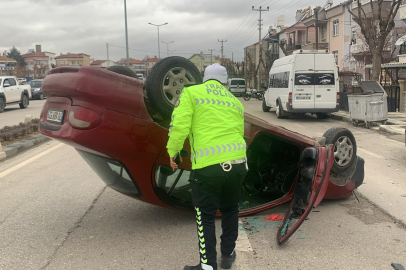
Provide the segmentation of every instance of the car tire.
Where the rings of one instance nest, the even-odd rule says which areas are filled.
[[[22,109],[26,109],[28,107],[29,101],[28,96],[24,94],[22,98],[22,101],[23,102],[19,103],[20,108]]]
[[[5,106],[5,100],[2,98],[0,98],[0,113],[4,112]]]
[[[265,98],[263,99],[262,108],[263,112],[269,112],[271,108],[268,106],[266,104]]]
[[[107,70],[113,72],[130,77],[134,78],[138,78],[135,72],[129,68],[124,66],[111,66],[106,69]]]
[[[278,119],[282,119],[284,117],[283,115],[283,111],[281,106],[279,102],[277,104],[276,111],[276,115]]]
[[[39,95],[39,99],[42,100],[44,99],[44,95],[42,93]]]
[[[326,145],[331,143],[334,147],[334,162],[331,171],[338,175],[342,174],[354,167],[354,164],[357,160],[357,147],[355,138],[351,131],[345,128],[339,127],[334,127],[325,132],[323,136],[326,138]]]
[[[197,84],[201,84],[203,80],[199,71],[195,65],[187,59],[182,57],[175,56],[171,57],[168,57],[157,62],[152,68],[147,77],[145,86],[147,97],[154,109],[160,113],[163,118],[170,118],[176,103],[178,100],[184,88],[182,87]]]

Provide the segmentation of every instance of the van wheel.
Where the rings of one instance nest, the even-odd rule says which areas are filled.
[[[331,171],[339,175],[342,174],[353,167],[354,164],[357,160],[357,147],[355,138],[350,130],[340,127],[334,127],[325,132],[323,136],[326,138],[326,144],[334,144],[334,161]]]
[[[327,119],[328,118],[328,114],[324,113],[316,113],[317,119]]]
[[[262,106],[263,112],[269,112],[271,108],[268,106],[266,104],[265,97],[263,100]]]
[[[283,112],[282,107],[278,101],[276,111],[276,115],[278,119],[282,119],[283,117]]]

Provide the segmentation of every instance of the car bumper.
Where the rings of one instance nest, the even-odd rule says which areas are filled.
[[[339,105],[335,105],[337,106],[334,108],[327,108],[309,109],[297,109],[293,108],[291,103],[287,102],[287,110],[288,112],[297,113],[321,113],[338,112],[339,110]]]

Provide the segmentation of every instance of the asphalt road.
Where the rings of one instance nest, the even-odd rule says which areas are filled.
[[[170,210],[143,203],[120,194],[108,188],[72,148],[54,140],[6,161],[0,163],[0,269],[183,269],[184,264],[196,264],[198,260],[196,225],[193,214]],[[360,202],[353,198],[336,201],[324,201],[310,214],[309,218],[286,244],[278,246],[275,236],[280,222],[266,220],[265,216],[273,213],[285,215],[287,204],[263,213],[241,218],[239,239],[237,243],[237,260],[234,269],[392,269],[390,263],[400,263],[406,266],[406,231],[404,225],[397,220],[403,219],[402,213],[394,211],[389,215],[380,209],[390,204],[396,209],[395,201],[404,206],[406,198],[396,195],[403,188],[405,176],[405,145],[374,130],[355,128],[354,132],[360,148],[359,154],[366,159],[366,184],[359,188]],[[248,112],[258,115],[269,121],[310,136],[320,136],[330,127],[347,124],[332,120],[318,120],[310,116],[305,116],[300,119],[277,120],[274,114],[260,112],[260,101],[250,101],[243,104]],[[375,201],[372,205],[364,196]],[[378,190],[376,196],[367,197]],[[379,171],[385,175],[380,179]]]
[[[8,105],[5,109],[3,113],[0,113],[0,129],[4,127],[5,126],[11,126],[19,124],[20,122],[24,122],[25,116],[28,115],[32,115],[33,118],[39,118],[42,108],[46,101],[46,99],[42,100],[30,100],[30,102],[29,106],[25,109],[21,109],[18,104],[16,104]]]

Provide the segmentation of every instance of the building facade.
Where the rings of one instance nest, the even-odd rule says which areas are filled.
[[[210,54],[204,54],[200,53],[202,54],[194,54],[188,59],[193,63],[194,63],[200,72],[204,72],[205,68],[210,65],[216,63],[220,63],[220,61],[221,59],[217,56]]]
[[[2,57],[0,54],[0,76],[11,75],[12,75],[14,70],[15,70],[17,65],[17,61],[13,59],[6,57],[6,52],[4,52]]]
[[[76,54],[68,53],[64,55],[62,54],[58,55],[60,56],[55,57],[56,62],[56,66],[60,67],[63,66],[77,66],[75,67],[82,66],[90,66],[90,56],[86,54],[82,53]]]

